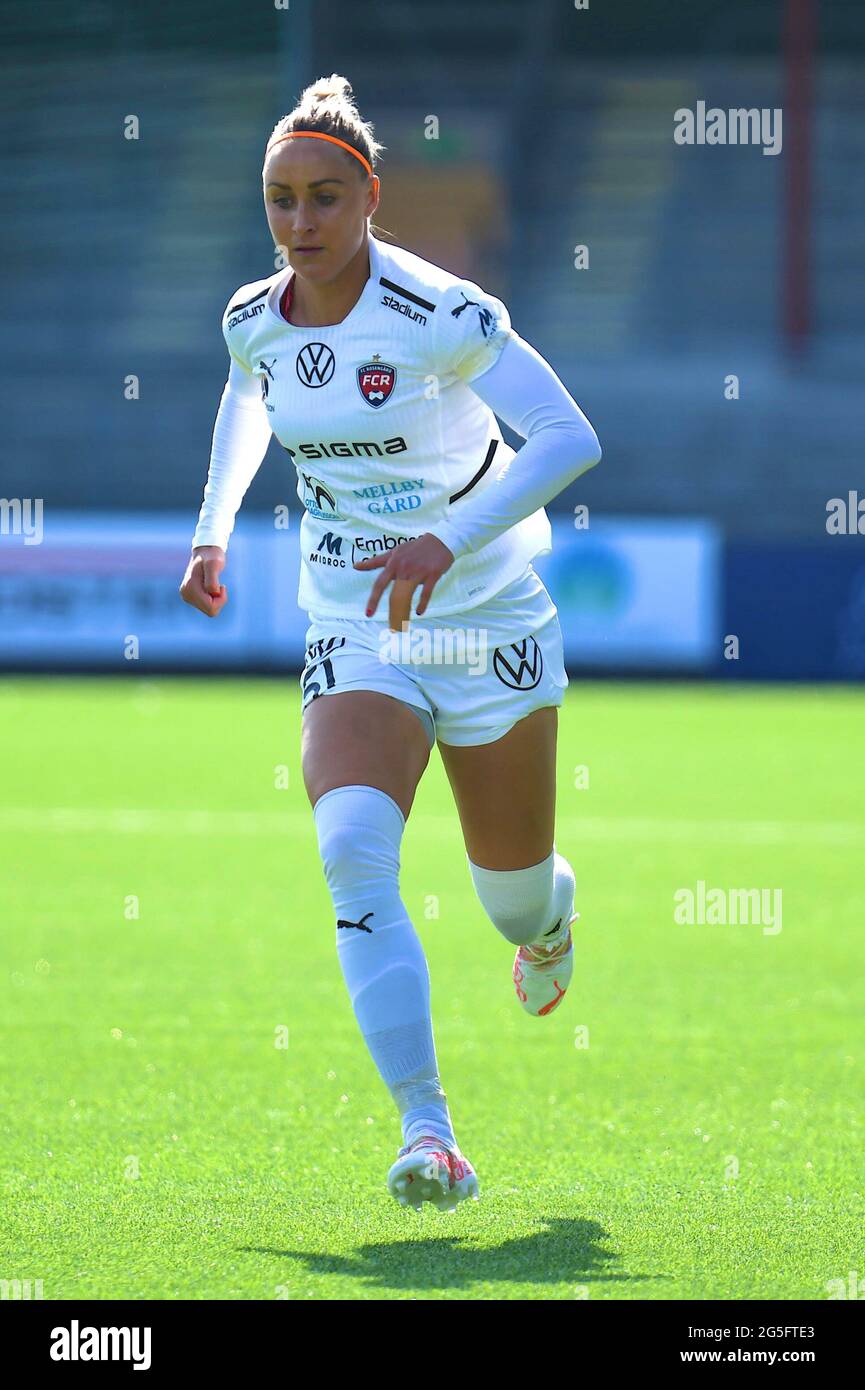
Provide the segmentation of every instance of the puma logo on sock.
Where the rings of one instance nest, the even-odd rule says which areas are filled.
[[[367,918],[374,915],[373,911],[368,911],[358,922],[342,919],[337,919],[337,928],[355,928],[372,934],[372,928],[365,925]]]

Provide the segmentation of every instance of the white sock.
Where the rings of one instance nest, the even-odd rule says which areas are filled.
[[[468,862],[477,894],[484,909],[497,929],[514,945],[535,944],[550,946],[558,944],[566,930],[574,909],[575,880],[573,871],[567,860],[554,847],[549,856],[539,863],[519,870],[505,871],[491,870]]]
[[[336,942],[339,961],[357,1020],[372,1057],[399,1110],[402,1120],[404,1143],[409,1145],[421,1134],[432,1133],[456,1147],[445,1094],[439,1080],[431,1020],[429,973],[422,945],[399,894],[399,853],[405,820],[396,802],[386,792],[364,785],[354,784],[332,789],[317,800],[313,811],[325,875],[337,916]]]

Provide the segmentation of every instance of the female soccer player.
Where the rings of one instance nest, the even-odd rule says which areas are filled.
[[[336,920],[336,949],[360,1030],[401,1116],[403,1144],[388,1175],[388,1189],[402,1204],[450,1210],[479,1191],[476,1173],[458,1147],[436,1061],[426,957],[399,893],[400,844],[417,786],[436,739],[455,798],[473,882],[486,915],[516,950],[512,975],[518,1001],[531,1014],[544,1017],[560,1004],[573,970],[574,873],[554,843],[556,716],[567,686],[557,609],[530,562],[552,546],[545,504],[601,457],[596,433],[548,363],[511,328],[506,306],[471,282],[369,233],[380,190],[374,167],[382,148],[358,113],[348,81],[335,74],[313,84],[271,133],[263,162],[263,191],[269,229],[288,266],[233,293],[221,324],[231,360],[214,430],[207,485],[181,594],[187,602],[214,618],[228,599],[220,577],[237,510],[274,433],[296,467],[298,497],[304,506],[299,604],[310,616],[302,684],[302,767]],[[505,445],[496,415],[527,440],[518,454]]]

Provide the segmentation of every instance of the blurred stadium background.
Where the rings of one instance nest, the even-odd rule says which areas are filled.
[[[219,316],[232,289],[275,269],[260,193],[261,150],[271,127],[317,74],[344,72],[385,146],[378,224],[392,239],[503,296],[516,328],[550,360],[600,433],[605,462],[556,501],[557,553],[539,566],[562,609],[571,671],[689,672],[725,678],[860,678],[865,670],[865,545],[861,536],[827,533],[827,503],[862,488],[862,371],[865,364],[865,280],[861,268],[865,123],[865,13],[855,0],[764,0],[656,5],[614,0],[582,10],[560,0],[521,2],[241,5],[234,0],[189,0],[179,9],[109,0],[72,0],[31,9],[4,3],[3,175],[16,209],[0,230],[4,272],[2,360],[8,438],[0,493],[7,499],[44,499],[44,541],[26,545],[7,512],[0,543],[0,663],[10,668],[125,667],[124,635],[140,634],[139,671],[188,666],[264,669],[297,666],[305,623],[295,604],[297,501],[286,461],[275,443],[247,499],[229,557],[233,603],[212,631],[176,597],[206,473],[210,433],[227,366]],[[674,110],[703,102],[718,107],[784,108],[783,153],[774,157],[753,146],[680,146],[673,141]],[[289,504],[290,533],[274,533],[273,506]],[[589,529],[574,529],[574,506],[589,506]],[[140,139],[123,138],[128,115],[139,117]],[[140,399],[125,399],[127,377],[139,378]],[[575,247],[587,247],[589,267],[575,269]],[[438,139],[426,139],[427,116],[439,117]],[[269,545],[272,564],[252,562]]]

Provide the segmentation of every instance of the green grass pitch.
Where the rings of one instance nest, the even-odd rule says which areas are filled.
[[[478,1171],[482,1199],[449,1216],[400,1210],[384,1187],[400,1139],[396,1114],[360,1039],[339,971],[331,912],[299,769],[299,708],[294,680],[13,680],[0,682],[3,788],[0,810],[3,1030],[0,1122],[3,1202],[0,1279],[41,1280],[44,1299],[827,1299],[829,1281],[863,1277],[863,922],[865,918],[865,698],[860,690],[573,683],[560,721],[557,847],[574,863],[578,885],[575,977],[563,1006],[546,1020],[525,1016],[512,993],[510,948],[485,918],[474,895],[448,786],[435,751],[403,839],[402,894],[428,952],[439,1063],[460,1143]],[[676,924],[673,894],[702,880],[711,887],[782,889],[783,926]]]

